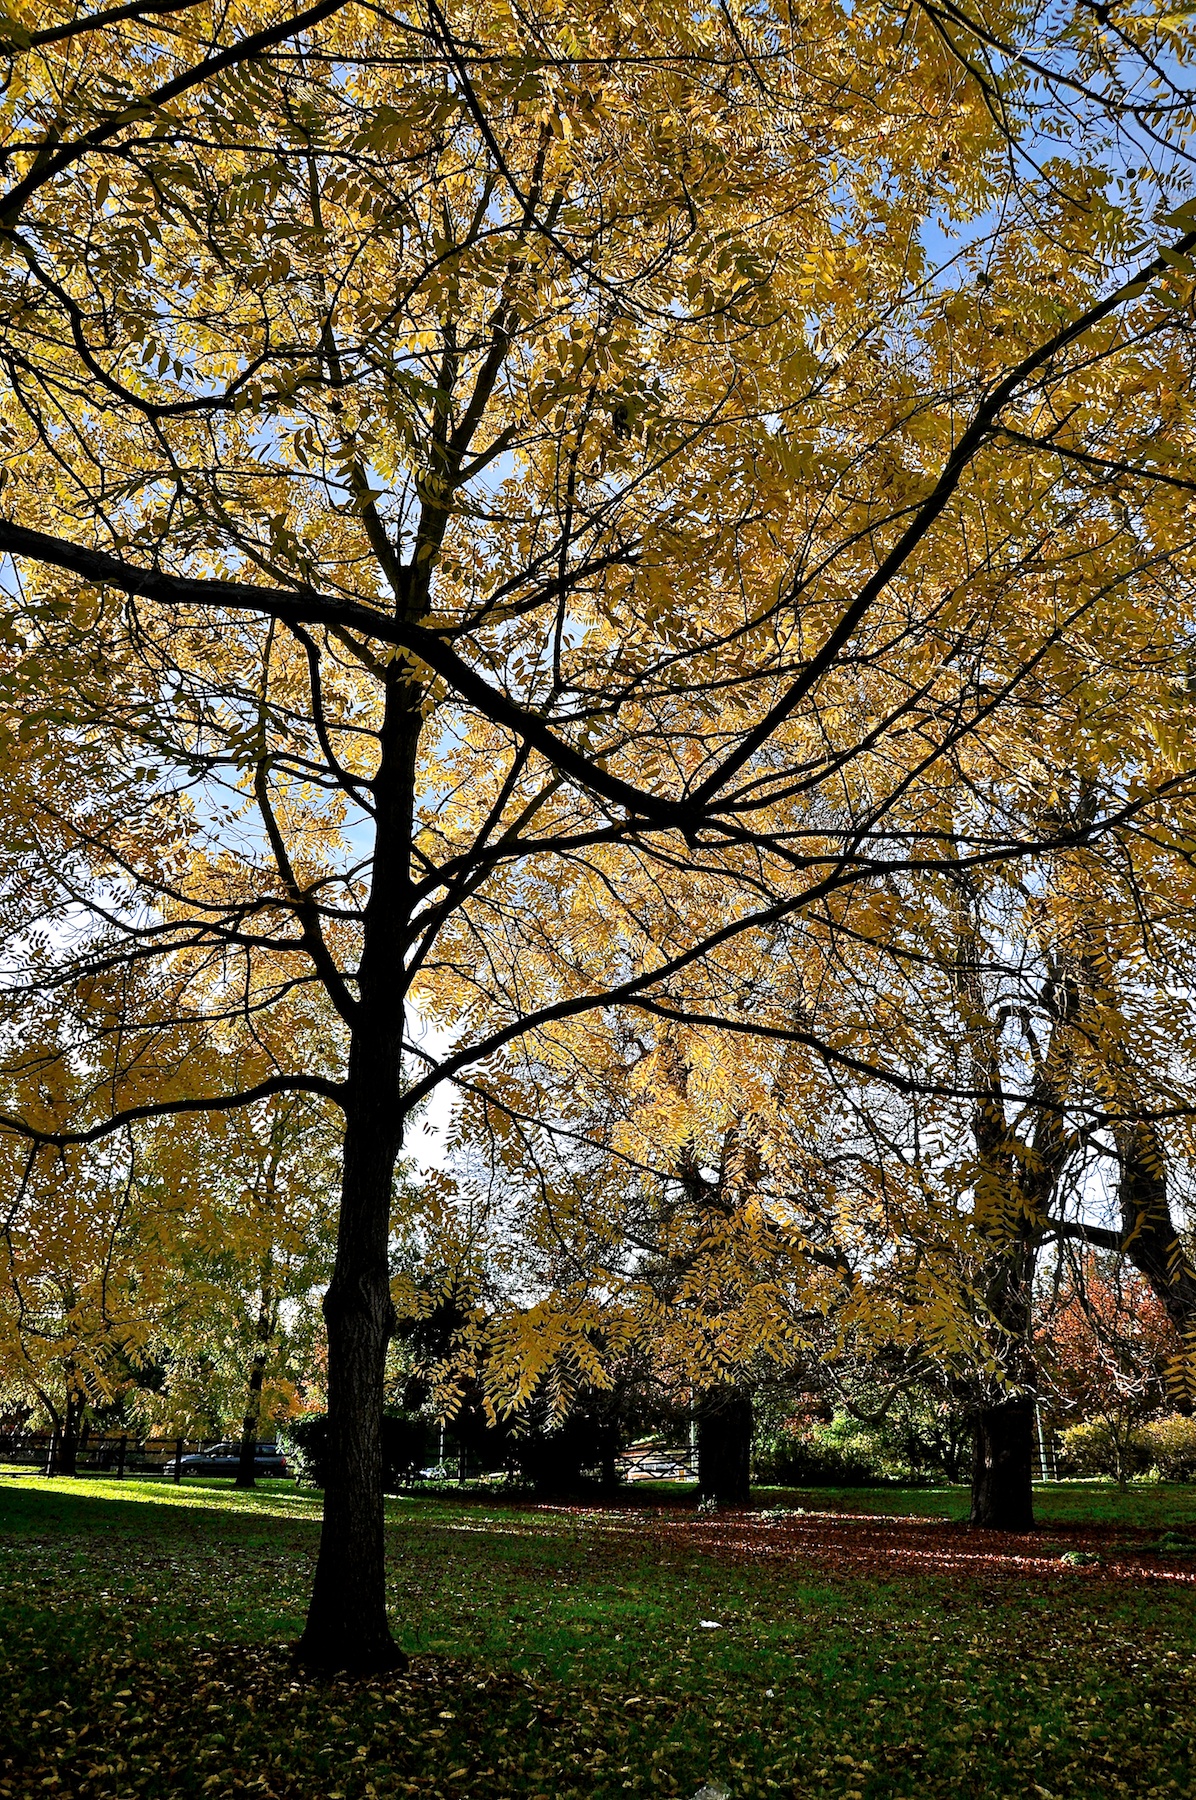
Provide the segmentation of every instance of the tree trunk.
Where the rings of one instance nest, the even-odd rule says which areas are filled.
[[[618,1462],[620,1443],[616,1440],[603,1445],[600,1460],[600,1491],[607,1496],[615,1494],[620,1486],[620,1474]]]
[[[253,1359],[249,1375],[246,1410],[243,1420],[237,1472],[234,1485],[238,1489],[254,1488],[256,1484],[255,1465],[260,1422],[261,1396],[269,1342],[273,1334],[275,1318],[273,1297],[270,1281],[270,1260],[268,1256],[264,1259],[261,1274],[259,1310],[255,1334],[258,1347]]]
[[[248,1385],[248,1401],[242,1425],[237,1471],[234,1482],[235,1489],[250,1489],[256,1486],[255,1466],[260,1420],[260,1400],[266,1361],[265,1349],[258,1351],[252,1362]]]
[[[52,1466],[48,1473],[73,1477],[77,1476],[77,1461],[80,1430],[84,1409],[84,1397],[76,1391],[69,1391],[67,1397],[66,1407],[61,1423],[52,1440]]]
[[[1017,1239],[1000,1255],[988,1291],[993,1317],[1007,1334],[996,1348],[1013,1392],[987,1391],[974,1414],[974,1452],[970,1523],[985,1528],[1020,1532],[1033,1529],[1033,1473],[1036,1414],[1036,1371],[1033,1350],[1031,1300],[1037,1246],[1025,1239]]]
[[[323,1305],[328,1337],[328,1435],[323,1524],[311,1603],[297,1654],[312,1667],[365,1672],[406,1663],[390,1634],[386,1611],[383,1478],[381,1430],[387,1348],[395,1323],[389,1272],[390,1211],[394,1168],[402,1142],[402,1046],[405,994],[405,945],[411,906],[410,863],[415,757],[420,726],[419,693],[399,665],[388,682],[379,768],[374,781],[375,837],[372,885],[365,913],[346,1093],[341,1205],[334,1273]]]
[[[1033,1528],[1033,1458],[1037,1375],[1034,1352],[1033,1291],[1038,1252],[1071,1147],[1060,1102],[1066,1092],[1073,1060],[1078,991],[1072,980],[1052,978],[1047,1004],[1051,1022],[1045,1056],[1037,1064],[1033,1087],[1036,1114],[1030,1143],[1021,1143],[1006,1117],[1002,1073],[1001,1023],[987,985],[978,893],[970,877],[959,877],[961,900],[956,983],[970,1019],[969,1040],[978,1098],[972,1116],[978,1164],[973,1200],[975,1225],[992,1247],[986,1297],[992,1326],[991,1345],[1007,1383],[1006,1391],[986,1377],[975,1412],[971,1523],[994,1529],[1024,1531]]]
[[[993,1319],[1005,1332],[994,1348],[1013,1392],[990,1388],[982,1396],[974,1415],[974,1452],[970,1523],[992,1529],[1026,1531],[1033,1529],[1033,1472],[1037,1374],[1034,1357],[1032,1329],[1032,1290],[1037,1250],[1033,1239],[1018,1236],[998,1255],[987,1293]]]
[[[996,1530],[1024,1532],[1033,1529],[1032,1467],[1033,1461],[1034,1398],[1020,1395],[978,1409],[975,1420],[975,1453],[970,1524]]]
[[[336,1266],[323,1306],[328,1336],[328,1432],[323,1524],[312,1598],[299,1652],[304,1661],[320,1668],[366,1670],[391,1666],[401,1660],[387,1624],[385,1593],[383,1475],[381,1428],[386,1353],[394,1322],[387,1255],[391,1184],[397,1147],[393,1133],[397,1095],[389,1094],[385,1111],[362,1109],[348,1121]]]
[[[698,1491],[700,1499],[711,1500],[720,1505],[745,1505],[750,1494],[750,1458],[753,1423],[752,1397],[747,1389],[730,1385],[708,1390],[699,1397],[696,1409]]]
[[[1120,1169],[1119,1198],[1123,1236],[1127,1257],[1148,1282],[1170,1318],[1187,1354],[1176,1364],[1170,1395],[1178,1410],[1190,1415],[1196,1402],[1196,1362],[1191,1353],[1196,1337],[1196,1276],[1175,1227],[1168,1198],[1166,1153],[1158,1128],[1151,1122],[1122,1126],[1116,1133]]]

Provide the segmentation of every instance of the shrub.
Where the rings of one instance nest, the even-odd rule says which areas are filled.
[[[1143,1440],[1142,1429],[1122,1423],[1115,1426],[1105,1419],[1093,1419],[1067,1428],[1060,1435],[1060,1472],[1080,1476],[1105,1476],[1123,1482],[1132,1475],[1144,1472],[1152,1460]]]
[[[968,1447],[966,1428],[928,1402],[917,1412],[894,1409],[894,1414],[867,1422],[840,1411],[830,1419],[790,1418],[757,1447],[753,1462],[753,1480],[767,1484],[807,1486],[930,1485],[945,1478],[958,1480],[958,1465],[965,1460]]]
[[[387,1413],[382,1421],[383,1484],[387,1491],[393,1490],[422,1466],[430,1462],[435,1453],[435,1429],[420,1416]],[[320,1413],[306,1415],[289,1421],[285,1429],[285,1436],[292,1453],[290,1459],[298,1480],[324,1487],[327,1473],[328,1436],[327,1415]]]
[[[290,1418],[279,1429],[279,1440],[285,1447],[289,1469],[298,1482],[318,1486],[323,1486],[323,1457],[326,1445],[327,1427],[326,1414],[312,1413]]]
[[[801,1486],[855,1486],[868,1485],[885,1478],[878,1458],[869,1453],[867,1442],[836,1429],[837,1422],[819,1424],[800,1432],[784,1432],[759,1451],[755,1459],[755,1480],[766,1485]]]
[[[1178,1413],[1143,1425],[1138,1434],[1150,1464],[1163,1480],[1185,1482],[1196,1479],[1196,1420]]]

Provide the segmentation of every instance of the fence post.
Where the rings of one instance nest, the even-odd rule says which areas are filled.
[[[121,1436],[119,1445],[118,1468],[117,1473],[118,1479],[123,1479],[125,1475],[125,1469],[127,1445],[127,1434]]]

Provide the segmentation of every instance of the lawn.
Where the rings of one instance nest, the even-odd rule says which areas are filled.
[[[285,1647],[298,1633],[316,1546],[320,1496],[277,1482],[245,1496],[220,1483],[44,1479],[0,1477],[0,1795],[283,1797],[307,1800],[385,1800],[390,1795],[593,1797],[714,1793],[868,1800],[969,1796],[1196,1795],[1196,1557],[1158,1541],[1164,1532],[1196,1534],[1196,1489],[1071,1485],[1039,1491],[1040,1531],[1016,1540],[966,1531],[961,1491],[760,1492],[754,1510],[699,1518],[679,1495],[639,1493],[616,1508],[534,1507],[446,1497],[388,1501],[393,1614],[412,1669],[374,1682],[316,1682],[292,1668]]]

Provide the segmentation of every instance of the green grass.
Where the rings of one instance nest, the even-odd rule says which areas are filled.
[[[1181,1530],[1196,1529],[1196,1485],[1180,1486],[1149,1481],[1135,1482],[1122,1491],[1112,1482],[1068,1481],[1035,1485],[1034,1494],[1035,1515],[1039,1526],[1104,1525]],[[850,1511],[882,1515],[897,1513],[962,1522],[968,1518],[970,1496],[968,1488],[960,1486],[902,1490],[882,1489],[755,1489],[756,1504],[781,1506],[795,1504],[812,1511]]]
[[[617,1509],[541,1509],[430,1497],[389,1502],[392,1609],[398,1635],[415,1660],[408,1678],[317,1683],[292,1670],[284,1647],[298,1635],[317,1542],[320,1497],[277,1482],[243,1495],[218,1482],[0,1479],[0,1795],[111,1797],[272,1795],[297,1800],[387,1800],[387,1796],[528,1796],[604,1800],[629,1793],[692,1796],[708,1782],[739,1798],[768,1794],[816,1799],[1196,1794],[1195,1559],[1140,1552],[1142,1539],[1196,1525],[1196,1491],[1073,1484],[1039,1491],[1040,1543],[1004,1547],[961,1530],[962,1490],[761,1491],[759,1521],[700,1520],[668,1494],[638,1495]],[[1094,1545],[1103,1563],[1073,1568],[1058,1558],[1079,1543]]]

